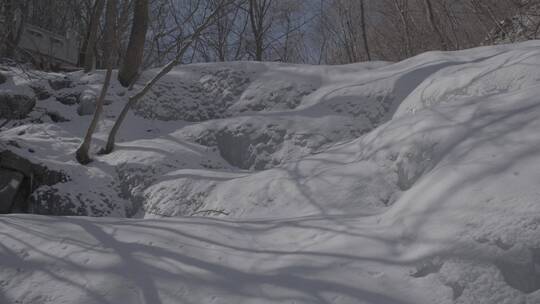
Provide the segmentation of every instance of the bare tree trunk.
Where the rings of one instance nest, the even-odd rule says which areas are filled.
[[[267,21],[269,10],[271,6],[271,0],[249,0],[249,17],[253,34],[255,48],[254,52],[256,61],[262,61],[265,49],[264,45],[264,41],[265,35],[270,27],[269,24],[265,24]]]
[[[87,73],[91,71],[95,68],[95,52],[98,33],[101,16],[105,5],[105,0],[96,0],[93,10],[91,19],[88,39],[86,42],[86,47],[84,59],[84,72]]]
[[[136,0],[134,10],[133,24],[131,30],[128,46],[125,57],[118,74],[118,80],[124,87],[128,87],[133,81],[136,78],[142,63],[149,19],[148,4],[148,0]]]
[[[399,0],[393,0],[394,2],[395,7],[398,12],[403,28],[405,39],[405,56],[408,57],[412,54],[411,45],[412,45],[411,40],[411,36],[409,27],[409,23],[407,19],[408,13],[407,0],[403,1]]]
[[[10,57],[9,55],[10,50],[12,47],[10,44],[10,36],[12,36],[14,19],[15,19],[14,14],[15,9],[13,4],[11,0],[5,0],[7,1],[2,1],[0,9],[1,9],[4,21],[2,32],[0,38],[1,38],[0,43],[0,57]]]
[[[368,41],[366,25],[365,10],[365,4],[364,0],[360,0],[361,21],[362,35],[365,53],[366,53],[368,62],[369,61],[371,61],[371,55],[369,46]]]
[[[431,27],[438,37],[440,41],[440,45],[443,51],[444,50],[448,50],[448,46],[446,42],[446,40],[441,30],[436,23],[431,0],[424,0],[424,4],[426,12],[427,20]]]
[[[142,89],[133,96],[129,97],[128,101],[122,110],[114,124],[110,132],[107,140],[106,147],[99,152],[102,154],[107,154],[111,153],[114,149],[116,135],[127,114],[133,105],[139,101],[161,78],[173,69],[176,65],[180,63],[181,59],[187,50],[190,45],[186,45],[177,55],[176,58],[163,67],[161,71],[148,82],[145,85]]]
[[[105,148],[100,151],[101,154],[110,154],[114,149],[116,135],[120,128],[120,127],[132,106],[138,102],[161,78],[171,71],[174,67],[180,63],[184,55],[194,41],[196,41],[203,31],[209,27],[215,19],[220,10],[225,9],[229,2],[229,0],[223,0],[219,6],[207,17],[203,23],[196,28],[188,41],[186,41],[183,47],[177,51],[175,58],[166,65],[149,81],[145,85],[142,89],[135,94],[131,96],[119,115],[109,134]]]
[[[27,1],[20,0],[16,1],[12,0],[4,0],[0,2],[0,11],[3,11],[4,28],[0,30],[0,57],[3,56],[9,58],[13,58],[15,55],[15,51],[20,41],[27,15],[28,4]]]
[[[105,34],[105,59],[107,63],[107,70],[105,80],[99,97],[96,102],[96,108],[91,122],[84,138],[83,142],[76,152],[76,158],[79,163],[85,165],[91,162],[91,158],[89,155],[89,151],[91,144],[92,136],[96,128],[101,114],[103,110],[103,106],[112,76],[112,72],[113,68],[115,47],[117,38],[116,37],[116,18],[117,0],[108,0],[107,3],[106,17]]]

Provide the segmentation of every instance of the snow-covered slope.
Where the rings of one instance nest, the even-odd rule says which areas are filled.
[[[179,68],[165,78],[127,120],[114,153],[97,157],[90,166],[80,167],[72,157],[89,119],[76,115],[75,106],[60,105],[53,97],[39,102],[34,117],[44,108],[72,120],[63,123],[21,124],[0,133],[0,142],[16,141],[19,147],[7,146],[23,156],[69,174],[70,182],[38,189],[40,193],[54,193],[65,210],[94,215],[147,217],[140,219],[53,217],[18,215],[0,216],[0,303],[184,303],[540,303],[540,98],[540,42],[532,42],[447,53],[431,52],[395,64],[380,63],[330,67],[295,66],[265,63],[238,63],[193,65]],[[115,116],[128,94],[115,84],[95,144],[102,144]],[[90,76],[71,74],[78,86],[68,90],[98,90],[101,73]],[[0,89],[23,90],[29,83],[16,77]]]

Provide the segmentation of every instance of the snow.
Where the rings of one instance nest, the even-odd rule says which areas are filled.
[[[91,117],[78,117],[75,107],[61,104],[52,97],[41,101],[31,117],[40,117],[44,111],[55,111],[72,121],[31,123],[31,118],[0,132],[0,143],[15,140],[21,148],[5,145],[22,156],[68,174],[71,181],[38,190],[43,192],[53,191],[73,213],[106,217],[56,217],[37,215],[0,215],[0,303],[395,303],[412,304],[481,303],[540,304],[540,166],[540,106],[538,102],[540,41],[451,52],[431,52],[397,63],[376,63],[339,66],[312,66],[240,62],[180,66],[167,76],[127,119],[119,135],[116,152],[96,158],[87,168],[76,164],[73,155]],[[93,154],[102,145],[117,113],[129,94],[115,82],[108,97],[111,101],[95,136]],[[103,72],[91,75],[69,74],[76,84],[70,91],[98,90]],[[32,80],[0,84],[0,90],[25,90]]]

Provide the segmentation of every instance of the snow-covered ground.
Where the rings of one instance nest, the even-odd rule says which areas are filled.
[[[397,63],[376,63],[339,66],[312,66],[243,62],[181,66],[164,78],[128,118],[118,137],[117,149],[111,155],[99,156],[88,167],[78,166],[73,156],[91,116],[78,116],[77,105],[64,105],[52,97],[39,101],[28,119],[10,124],[0,135],[0,144],[20,155],[66,173],[71,181],[38,189],[34,201],[47,196],[62,214],[79,214],[109,217],[53,217],[33,215],[0,215],[0,303],[393,303],[411,304],[468,303],[540,304],[540,41],[446,53],[431,52]],[[130,94],[114,82],[94,143],[93,154],[102,145],[117,114]],[[50,73],[29,77],[13,69],[0,90],[34,94],[29,86],[49,88],[44,78],[59,77]],[[91,75],[69,74],[76,86],[55,91],[54,95],[98,91],[103,72]],[[71,121],[53,123],[45,112],[53,112]]]

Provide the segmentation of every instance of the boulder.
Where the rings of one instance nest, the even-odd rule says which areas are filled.
[[[0,168],[6,169],[22,173],[24,176],[31,177],[33,170],[32,163],[8,150],[0,152]]]
[[[26,159],[19,156],[8,150],[0,152],[0,213],[21,212],[27,212],[29,208],[28,202],[35,202],[29,198],[32,192],[42,186],[51,186],[58,183],[70,180],[64,173],[50,170],[42,165],[34,164]]]
[[[51,88],[56,91],[63,89],[72,87],[73,86],[73,82],[67,77],[65,77],[61,78],[51,79],[48,81]]]
[[[65,105],[73,105],[78,103],[79,99],[79,94],[77,93],[69,93],[65,94],[61,94],[56,96],[56,100]]]
[[[97,97],[92,93],[88,92],[83,92],[80,97],[79,100],[79,105],[77,109],[77,112],[80,116],[91,115],[95,112],[96,106],[96,101]]]
[[[33,177],[32,163],[20,157],[9,151],[4,151],[0,153],[0,213],[10,213],[14,208],[14,206],[20,206],[25,205],[25,197],[26,193],[29,193],[28,189],[22,190],[25,184],[30,184]]]
[[[7,77],[1,73],[0,74],[0,84],[2,84],[6,82],[7,81]]]
[[[47,111],[46,113],[50,118],[53,122],[57,123],[60,122],[65,122],[70,121],[70,120],[64,117],[59,113],[56,111]]]
[[[6,93],[0,93],[0,118],[7,119],[20,119],[24,118],[32,111],[36,104],[35,98],[29,96],[23,95],[14,94]]]
[[[38,100],[43,100],[47,99],[51,97],[51,94],[45,87],[36,85],[37,86],[30,86],[30,87],[33,91],[35,95]]]

